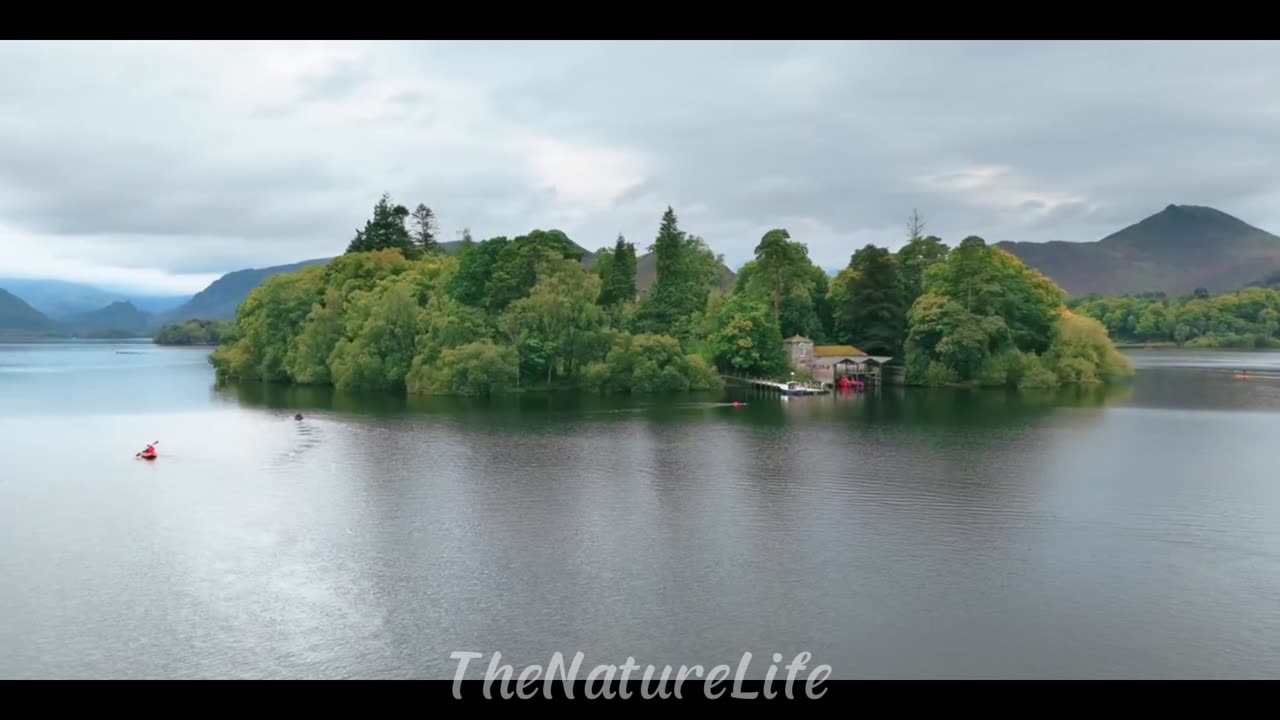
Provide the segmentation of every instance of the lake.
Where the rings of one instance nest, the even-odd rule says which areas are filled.
[[[891,387],[863,394],[785,399],[746,390],[677,398],[600,398],[565,393],[482,401],[366,395],[255,385],[216,388],[206,349],[166,348],[138,342],[0,343],[0,678],[452,678],[452,651],[502,652],[503,662],[546,664],[553,653],[585,653],[584,668],[603,663],[734,665],[749,650],[761,677],[769,655],[809,652],[837,678],[1275,678],[1280,669],[1280,353],[1131,351],[1140,371],[1125,387],[1022,394]],[[156,439],[161,457],[150,463],[133,455]]]

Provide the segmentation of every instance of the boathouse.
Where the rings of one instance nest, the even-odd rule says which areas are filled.
[[[834,386],[841,376],[870,383],[880,383],[883,367],[893,358],[878,356],[870,356],[852,345],[814,345],[810,339],[798,335],[784,340],[784,350],[791,368],[796,371],[810,374],[814,380]]]

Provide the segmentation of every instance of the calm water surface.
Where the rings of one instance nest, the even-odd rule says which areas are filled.
[[[545,664],[552,653],[586,653],[585,663],[735,664],[746,650],[758,658],[809,651],[837,677],[1280,677],[1280,353],[1135,351],[1138,377],[1122,388],[1038,394],[888,388],[877,394],[785,399],[743,391],[674,400],[531,396],[492,402],[364,396],[260,386],[215,388],[206,350],[123,343],[7,343],[0,353],[0,677],[185,678],[269,677],[350,678],[453,677],[452,650],[501,651],[506,662]],[[150,463],[132,457],[145,442],[159,439],[161,457]]]

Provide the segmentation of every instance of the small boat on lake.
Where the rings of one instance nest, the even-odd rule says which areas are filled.
[[[824,388],[808,386],[795,381],[790,381],[780,388],[782,393],[786,395],[813,395],[824,394],[828,391]]]

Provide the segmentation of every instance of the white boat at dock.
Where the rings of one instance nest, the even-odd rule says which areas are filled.
[[[784,395],[798,396],[827,394],[832,390],[824,385],[807,383],[796,381],[783,382],[762,379],[728,376],[723,376],[727,379],[738,381],[758,388],[776,391]]]
[[[778,383],[780,391],[785,395],[814,395],[825,394],[829,392],[828,388],[808,385],[793,381],[784,384]]]

